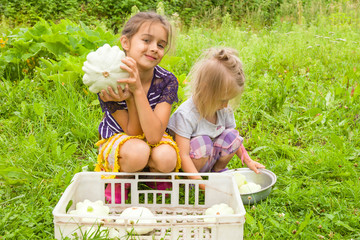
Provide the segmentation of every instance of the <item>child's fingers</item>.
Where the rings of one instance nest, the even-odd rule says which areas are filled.
[[[129,98],[130,97],[130,93],[128,87],[126,86],[128,86],[127,84],[123,90],[122,87],[120,91],[119,89],[119,95],[122,100],[125,100]]]
[[[256,167],[259,168],[265,168],[265,166],[260,163],[256,162]]]
[[[132,84],[136,82],[136,80],[132,78],[125,78],[121,79],[118,79],[117,82],[119,83]]]
[[[120,96],[120,92],[121,94],[124,90],[120,84],[117,85],[117,89],[119,93]]]
[[[108,86],[107,88],[110,96],[114,97],[115,96],[116,96],[114,91],[113,91],[112,87]]]
[[[261,172],[257,169],[261,169],[265,168],[265,166],[255,161],[252,162],[252,163],[248,165],[249,166],[247,167],[253,171],[258,174],[259,173]]]
[[[129,57],[127,57],[121,60],[125,65],[121,65],[120,68],[128,72],[129,72],[130,75],[135,72],[137,72],[137,65],[135,60]]]
[[[130,57],[126,57],[121,60],[124,64],[129,65],[136,65],[136,61],[132,58]]]
[[[126,71],[130,74],[131,74],[133,70],[132,69],[132,68],[126,65],[121,65],[120,67],[121,69]]]
[[[261,172],[255,167],[257,166],[252,165],[254,166],[249,167],[251,170],[258,174],[259,173]]]
[[[103,100],[105,102],[109,101],[109,96],[105,90],[104,89],[100,91],[99,95],[102,101]]]

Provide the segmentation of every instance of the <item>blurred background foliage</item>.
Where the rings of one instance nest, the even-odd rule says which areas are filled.
[[[4,21],[12,26],[16,26],[24,24],[32,26],[41,18],[57,22],[65,18],[76,22],[81,21],[88,25],[101,23],[116,33],[130,14],[134,11],[134,7],[141,11],[155,10],[161,5],[165,5],[164,14],[168,16],[177,16],[183,27],[187,28],[193,24],[206,25],[213,27],[215,25],[221,24],[223,16],[229,13],[232,21],[240,23],[250,23],[254,27],[270,26],[275,22],[279,20],[284,21],[290,21],[298,23],[310,22],[316,20],[319,15],[326,14],[330,16],[333,12],[335,20],[355,19],[351,16],[358,13],[359,0],[319,0],[315,1],[309,0],[208,0],[201,1],[195,0],[149,0],[145,1],[135,0],[60,0],[56,1],[52,0],[2,0],[0,4],[0,12],[2,16],[2,23]]]

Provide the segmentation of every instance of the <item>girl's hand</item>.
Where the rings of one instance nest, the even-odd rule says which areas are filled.
[[[238,158],[239,156],[243,164],[245,163],[249,169],[253,170],[256,173],[260,173],[259,168],[265,168],[265,166],[251,159],[246,150],[243,144],[239,147],[237,154]]]
[[[249,158],[246,158],[244,161],[248,168],[252,170],[256,173],[257,173],[261,172],[257,169],[261,169],[265,168],[265,166]]]
[[[118,82],[127,84],[130,92],[133,93],[138,90],[143,88],[142,87],[142,86],[139,73],[136,62],[133,58],[129,57],[125,57],[122,61],[125,65],[126,66],[120,66],[121,68],[129,73],[129,78],[125,79],[118,80]]]
[[[107,102],[111,101],[118,102],[123,101],[128,99],[133,96],[126,85],[124,89],[121,89],[123,88],[119,85],[117,86],[118,94],[115,93],[111,87],[108,87],[108,92],[104,90],[101,90],[100,94],[99,92],[99,95],[102,100],[102,101]]]

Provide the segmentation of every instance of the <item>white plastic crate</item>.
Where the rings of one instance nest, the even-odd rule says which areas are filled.
[[[86,227],[91,227],[92,223],[84,223],[81,219],[85,216],[67,214],[75,208],[76,203],[81,202],[87,199],[91,201],[102,200],[110,209],[110,216],[105,218],[104,227],[126,227],[131,226],[126,218],[120,217],[120,213],[126,208],[134,206],[149,208],[155,215],[156,222],[153,226],[155,230],[148,234],[136,236],[134,239],[155,240],[166,239],[187,240],[192,239],[223,240],[234,239],[239,240],[243,239],[245,217],[245,211],[234,177],[230,174],[218,174],[214,173],[200,174],[174,173],[165,174],[153,173],[111,173],[84,172],[75,174],[70,185],[66,189],[53,211],[55,232],[55,239],[62,239],[66,237],[74,238],[74,233],[81,237]],[[220,203],[225,203],[232,207],[235,213],[231,215],[211,216],[216,219],[216,223],[208,223],[203,220],[209,216],[204,213],[207,208]],[[171,182],[172,188],[167,190],[155,190],[147,187],[146,182]],[[114,183],[121,184],[121,203],[114,203]],[[112,190],[112,201],[109,205],[105,200],[105,188],[107,184],[111,184]],[[204,180],[191,180],[186,177],[192,175],[201,175]],[[124,186],[129,187],[129,199],[125,201]],[[116,224],[115,219],[125,219],[125,224]],[[199,184],[204,184],[206,188],[204,193],[199,190]],[[114,179],[102,178],[111,175],[116,175]],[[149,226],[140,224],[136,226]]]

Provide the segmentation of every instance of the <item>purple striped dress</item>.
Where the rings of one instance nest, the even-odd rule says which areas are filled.
[[[171,104],[178,101],[177,90],[178,92],[178,83],[177,79],[174,74],[170,72],[159,66],[154,67],[154,75],[152,80],[151,85],[147,94],[147,98],[152,109],[154,110],[157,104],[164,102]],[[119,124],[116,121],[111,114],[118,110],[126,110],[127,106],[125,101],[119,102],[103,102],[98,95],[98,97],[102,110],[105,114],[104,119],[100,122],[99,129],[100,136],[105,139],[110,137],[115,134],[123,131]]]

